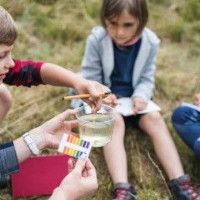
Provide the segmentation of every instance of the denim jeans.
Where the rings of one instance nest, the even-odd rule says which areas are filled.
[[[200,112],[197,111],[192,108],[184,106],[180,106],[173,112],[172,117],[172,123],[176,131],[182,139],[194,152],[196,156],[200,159]]]
[[[16,154],[16,153],[13,142],[8,142],[10,143],[2,144],[0,146],[0,189],[6,186],[7,180],[8,180],[8,176],[13,173],[18,172],[19,168],[18,161]]]

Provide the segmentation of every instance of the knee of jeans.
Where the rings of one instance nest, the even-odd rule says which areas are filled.
[[[193,146],[194,152],[195,154],[198,159],[200,159],[200,138],[198,138],[194,144],[194,148]]]
[[[189,119],[193,112],[192,113],[193,109],[192,108],[181,106],[179,106],[179,107],[175,109],[173,113],[171,118],[173,125],[176,124],[184,124]]]

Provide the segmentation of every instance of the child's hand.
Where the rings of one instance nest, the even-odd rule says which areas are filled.
[[[118,103],[117,97],[113,94],[112,94],[107,97],[103,99],[103,103],[110,105],[111,107],[115,107]]]
[[[147,101],[146,101],[143,99],[139,97],[137,97],[133,99],[133,111],[136,115],[139,111],[141,111],[145,109],[147,105]]]
[[[200,93],[199,93],[195,95],[195,105],[200,106]]]
[[[92,81],[81,78],[79,82],[78,87],[76,87],[76,91],[80,94],[88,93],[92,96],[91,97],[87,99],[82,99],[88,103],[90,105],[94,113],[95,112],[100,108],[102,101],[103,97],[104,98],[103,94],[110,92],[110,89],[107,87],[101,84],[96,81]]]

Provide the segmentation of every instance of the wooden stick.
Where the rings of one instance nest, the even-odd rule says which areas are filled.
[[[79,99],[78,98],[82,99],[91,97],[91,95],[89,94],[81,94],[80,95],[66,96],[62,98],[65,100]],[[110,94],[112,93],[109,92],[107,92],[101,95],[99,96],[105,97]]]

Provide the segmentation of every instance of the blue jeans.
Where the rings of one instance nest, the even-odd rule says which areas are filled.
[[[180,106],[173,112],[172,117],[172,123],[176,131],[182,139],[194,152],[196,156],[200,159],[200,112],[197,111],[192,108],[184,106]]]

